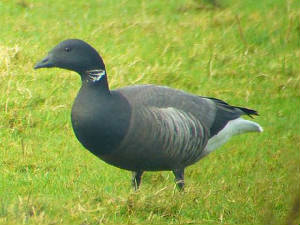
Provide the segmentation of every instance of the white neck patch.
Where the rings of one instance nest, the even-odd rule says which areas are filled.
[[[89,79],[93,82],[97,82],[101,80],[106,74],[106,71],[105,70],[97,69],[95,70],[90,70],[86,71],[86,73]]]

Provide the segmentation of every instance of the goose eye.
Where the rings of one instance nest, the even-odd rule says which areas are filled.
[[[70,52],[71,50],[71,48],[67,47],[64,49],[66,52]]]

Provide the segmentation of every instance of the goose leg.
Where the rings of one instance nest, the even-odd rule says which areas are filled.
[[[139,188],[141,182],[141,178],[143,173],[143,171],[133,171],[132,174],[132,187],[133,187],[135,191]]]
[[[174,171],[173,169],[173,173],[175,176],[175,180],[176,184],[180,191],[184,189],[184,169],[175,169]]]

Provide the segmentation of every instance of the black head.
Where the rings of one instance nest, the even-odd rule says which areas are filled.
[[[76,72],[80,74],[84,74],[88,71],[102,71],[105,75],[105,66],[102,59],[95,49],[84,41],[76,39],[69,39],[64,41],[63,41],[56,46],[49,52],[47,56],[35,65],[34,69],[45,68],[56,67],[71,70]]]

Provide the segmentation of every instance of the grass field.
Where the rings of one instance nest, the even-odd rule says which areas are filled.
[[[266,0],[262,1],[244,0],[219,0],[220,7],[215,7],[207,1],[193,0],[148,1],[110,0],[73,1],[57,0],[46,1],[30,0],[0,0],[0,224],[164,224],[299,224],[299,206],[300,88],[300,2],[296,0]],[[69,38],[80,38],[92,44],[103,56],[108,72],[111,89],[128,85],[150,83],[170,86],[200,95],[217,97],[235,105],[244,106],[258,110],[261,115],[254,119],[265,128],[262,134],[248,134],[234,138],[220,149],[186,170],[186,193],[179,193],[174,187],[173,176],[170,172],[145,173],[141,189],[135,193],[130,188],[130,172],[112,167],[99,160],[82,147],[73,134],[70,121],[70,112],[72,103],[80,86],[80,77],[72,72],[58,69],[33,71],[33,65],[45,55],[56,43]]]

